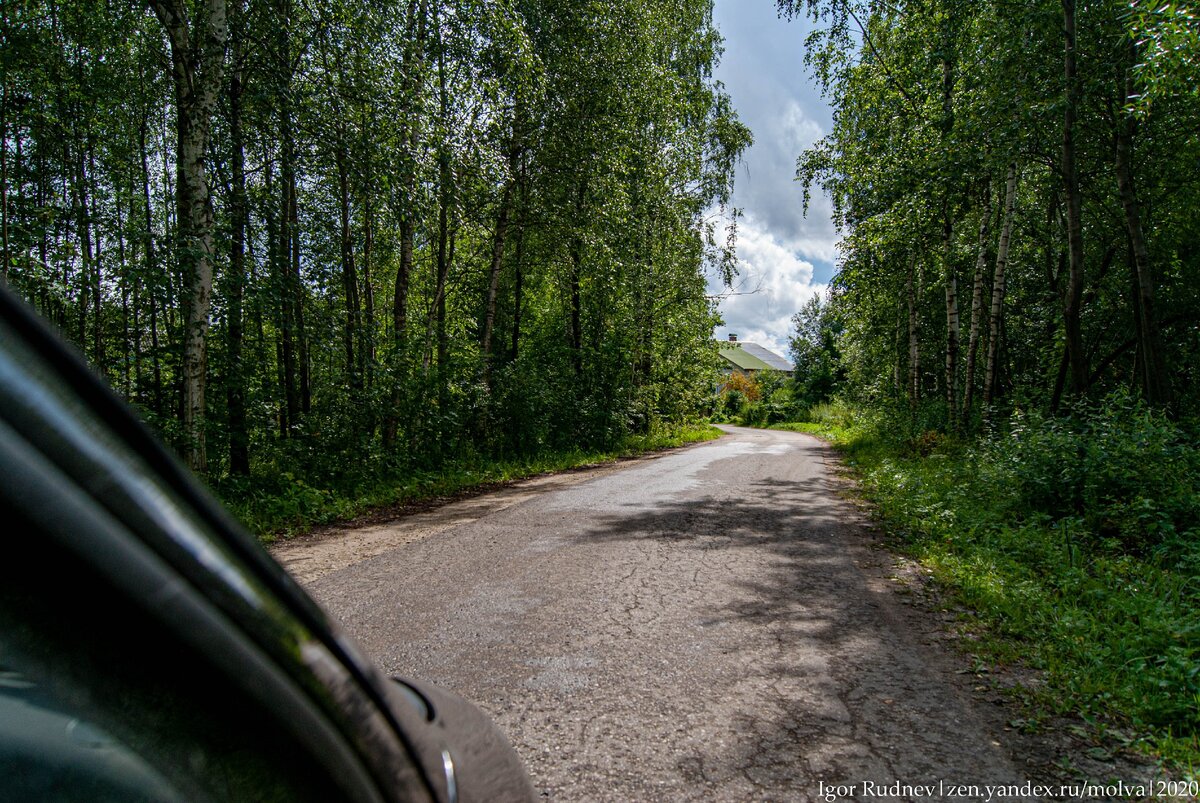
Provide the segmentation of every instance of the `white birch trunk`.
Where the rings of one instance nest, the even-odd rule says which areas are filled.
[[[987,247],[990,230],[991,213],[991,184],[990,178],[985,186],[982,202],[983,213],[979,233],[976,265],[974,275],[971,308],[971,316],[967,350],[964,395],[962,413],[964,422],[970,414],[973,401],[978,348],[981,329],[983,283],[987,259]]]
[[[177,112],[176,184],[178,257],[184,284],[182,298],[186,313],[183,340],[183,427],[185,436],[184,457],[189,466],[200,473],[207,470],[205,436],[206,337],[209,323],[213,277],[213,218],[205,162],[212,118],[222,78],[228,34],[225,0],[207,0],[203,7],[203,17],[194,22],[194,32],[188,18],[188,5],[181,0],[149,0],[170,41]],[[201,40],[198,49],[191,44],[196,37]]]
[[[993,281],[991,305],[989,320],[989,335],[983,397],[985,408],[990,406],[994,398],[997,358],[999,347],[999,331],[1005,290],[1006,272],[1012,225],[1015,208],[1017,179],[1017,166],[1013,162],[1009,167],[1007,176],[1004,220],[1000,237]]]

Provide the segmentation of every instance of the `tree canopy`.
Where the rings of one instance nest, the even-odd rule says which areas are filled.
[[[808,60],[834,105],[834,130],[798,160],[798,176],[808,192],[817,185],[830,194],[844,238],[840,268],[832,290],[852,392],[873,399],[898,398],[943,406],[942,422],[952,427],[979,418],[985,406],[1034,404],[1055,410],[1068,401],[1131,387],[1149,403],[1180,415],[1196,415],[1200,386],[1200,333],[1197,329],[1200,175],[1193,168],[1200,153],[1194,43],[1200,29],[1189,6],[1082,0],[965,3],[958,0],[893,4],[853,0],[779,2],[781,14],[809,14],[817,29],[808,42]]]
[[[3,279],[54,323],[189,461],[210,476],[288,470],[329,478],[383,463],[424,464],[466,454],[501,456],[600,445],[690,416],[711,392],[713,302],[706,296],[706,274],[728,263],[727,245],[706,216],[713,205],[729,202],[735,162],[751,139],[712,73],[722,47],[708,0],[595,2],[431,0],[304,5],[288,0],[148,0],[147,5],[32,1],[5,4],[0,26],[4,62],[0,128],[3,174]]]

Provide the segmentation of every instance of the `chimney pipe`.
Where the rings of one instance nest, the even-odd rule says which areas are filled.
[[[737,334],[731,333],[728,336],[728,342],[738,342],[737,338]]]

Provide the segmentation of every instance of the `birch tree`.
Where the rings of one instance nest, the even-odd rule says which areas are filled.
[[[214,221],[206,162],[213,117],[222,80],[228,35],[225,0],[207,0],[193,11],[184,0],[150,0],[151,7],[168,37],[171,56],[171,73],[175,90],[176,152],[177,257],[184,281],[186,320],[183,338],[182,427],[185,434],[184,457],[189,466],[200,473],[207,470],[205,403],[208,328],[213,284],[213,239]]]

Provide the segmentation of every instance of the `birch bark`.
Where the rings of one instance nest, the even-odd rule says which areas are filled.
[[[965,382],[962,414],[964,422],[969,415],[973,403],[977,357],[981,327],[983,284],[986,265],[987,249],[991,217],[991,183],[990,178],[985,185],[982,202],[983,211],[978,240],[977,258],[973,280],[970,327],[967,348]]]
[[[1006,188],[1004,220],[998,247],[996,266],[993,278],[991,305],[989,317],[989,334],[983,396],[985,408],[991,405],[994,397],[997,361],[1000,338],[1000,328],[1005,287],[1007,263],[1015,205],[1017,178],[1016,163],[1009,165]]]
[[[188,4],[183,0],[149,0],[150,6],[166,32],[170,45],[176,109],[176,158],[177,254],[184,280],[183,389],[182,420],[184,436],[183,458],[194,471],[207,471],[205,440],[206,334],[209,324],[213,275],[213,217],[205,160],[218,91],[221,85],[228,34],[225,0],[205,0],[195,20],[189,20]]]

